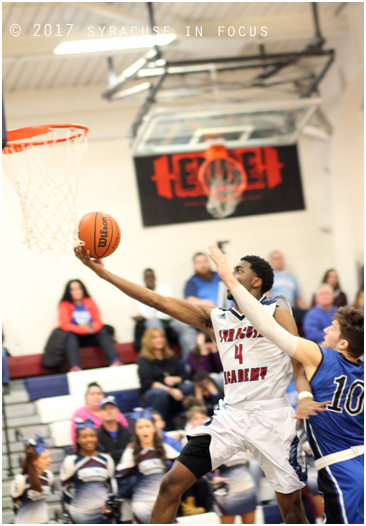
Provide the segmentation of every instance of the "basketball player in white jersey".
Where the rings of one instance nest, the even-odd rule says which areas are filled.
[[[217,343],[225,375],[225,396],[211,419],[191,432],[188,442],[170,471],[165,475],[149,523],[173,523],[179,504],[181,495],[202,476],[223,464],[239,451],[248,450],[258,460],[275,493],[285,523],[292,524],[308,523],[302,504],[301,491],[307,480],[305,457],[299,446],[293,410],[284,395],[292,376],[291,359],[277,347],[255,330],[238,308],[226,309],[217,308],[211,305],[193,305],[181,299],[161,296],[155,292],[117,276],[106,270],[101,260],[92,260],[88,252],[85,256],[79,249],[75,249],[76,256],[100,277],[108,281],[130,297],[165,313],[183,322],[208,332]],[[265,293],[271,289],[273,282],[273,271],[268,262],[256,256],[246,256],[236,265],[234,273],[239,282],[274,316],[275,320],[289,332],[297,336],[295,322],[284,298],[266,298]],[[308,386],[296,386],[302,390],[310,390]]]

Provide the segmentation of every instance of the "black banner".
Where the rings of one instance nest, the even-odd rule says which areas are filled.
[[[170,154],[134,158],[144,227],[214,219],[206,209],[207,198],[197,178],[197,172],[200,166],[205,160],[205,152]],[[239,148],[228,151],[230,156],[241,162],[246,172],[248,181],[247,186],[236,209],[228,218],[235,217],[299,210],[305,209],[297,150],[297,145],[275,147]]]

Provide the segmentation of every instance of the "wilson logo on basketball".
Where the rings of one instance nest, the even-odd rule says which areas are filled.
[[[103,248],[105,247],[107,243],[108,233],[108,221],[106,217],[102,217],[103,229],[100,230],[100,236],[98,244],[98,248],[102,247]]]

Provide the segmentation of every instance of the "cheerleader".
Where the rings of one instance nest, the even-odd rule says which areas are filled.
[[[67,504],[72,522],[80,524],[107,524],[111,522],[105,505],[109,493],[117,489],[114,477],[114,461],[109,455],[96,451],[98,440],[93,420],[89,418],[85,421],[76,417],[76,430],[77,450],[76,454],[68,455],[64,460],[60,473],[64,500]]]
[[[26,441],[25,457],[22,468],[22,474],[18,474],[12,483],[10,492],[13,502],[13,507],[15,515],[14,524],[46,524],[48,521],[48,509],[46,501],[46,497],[50,494],[53,481],[53,473],[48,469],[51,461],[47,445],[43,440],[41,436],[36,435],[35,439],[31,438]]]
[[[256,494],[255,483],[248,469],[249,463],[249,458],[247,453],[244,451],[236,454],[228,461],[218,469],[220,476],[213,479],[214,489],[213,493],[215,501],[214,506],[216,511],[220,517],[222,524],[233,524],[236,515],[241,515],[243,524],[253,524],[254,520],[256,504]]]
[[[153,417],[149,409],[135,411],[133,415],[134,424],[133,429],[133,441],[132,446],[126,448],[116,469],[116,476],[121,496],[125,495],[126,486],[131,486],[130,480],[133,480],[132,500],[131,504],[135,523],[141,523],[145,524],[149,522],[150,515],[159,491],[161,480],[179,454],[179,452],[169,445],[163,442],[155,425]]]

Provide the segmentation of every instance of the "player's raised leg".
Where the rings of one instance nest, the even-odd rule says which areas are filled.
[[[285,524],[304,524],[308,523],[302,502],[302,495],[301,490],[297,490],[291,493],[286,494],[275,492],[278,505],[280,509]]]
[[[197,481],[196,477],[188,468],[178,461],[176,461],[171,469],[164,477],[161,484],[158,496],[151,514],[149,523],[154,524],[169,524],[173,523],[177,513],[181,498],[183,493]]]

